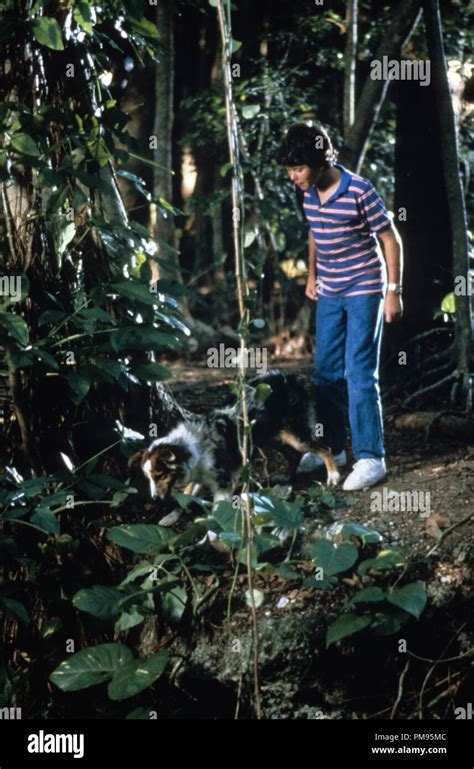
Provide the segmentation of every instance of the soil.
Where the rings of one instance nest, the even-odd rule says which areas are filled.
[[[400,636],[408,640],[412,655],[405,691],[396,709],[398,718],[419,718],[419,692],[424,688],[423,716],[429,718],[454,718],[455,707],[466,705],[467,672],[472,652],[468,623],[472,586],[469,559],[473,541],[474,491],[474,448],[430,432],[429,437],[398,431],[388,423],[385,432],[388,478],[376,487],[358,492],[344,492],[341,486],[334,491],[332,503],[312,514],[310,492],[324,483],[324,472],[299,477],[290,494],[304,497],[305,526],[291,553],[304,577],[305,559],[310,559],[311,547],[321,537],[339,542],[343,524],[351,522],[373,528],[383,536],[383,547],[402,546],[410,554],[401,585],[418,579],[425,586],[429,601],[422,618],[391,637],[362,643],[354,636],[325,650],[324,638],[328,624],[340,614],[355,591],[372,581],[353,573],[330,591],[301,588],[301,581],[263,573],[255,575],[254,588],[262,592],[265,598],[256,612],[259,630],[263,712],[265,718],[389,718],[395,701],[400,677],[408,656],[396,653]],[[184,667],[178,679],[188,699],[176,707],[187,716],[230,717],[235,709],[236,691],[240,686],[241,713],[252,718],[252,677],[236,663],[231,644],[251,644],[249,609],[245,606],[246,574],[240,574],[236,586],[237,607],[228,626],[225,622],[228,586],[217,592]],[[179,404],[201,414],[229,402],[228,385],[234,381],[234,371],[194,365],[192,369],[179,364],[171,366],[175,377],[167,383]],[[286,469],[279,453],[269,458],[269,482],[260,459],[255,464],[255,477],[266,485]],[[311,376],[311,360],[278,361],[275,367]],[[460,661],[436,667],[438,658],[462,657]],[[424,683],[431,661],[435,663],[428,690]],[[209,705],[209,686],[217,687]],[[353,460],[349,451],[348,474]],[[415,491],[419,509],[413,505]],[[232,577],[231,568],[222,577]]]
[[[438,520],[439,528],[444,529],[458,522],[470,513],[474,514],[474,447],[433,433],[427,441],[423,434],[414,436],[412,432],[405,433],[395,429],[390,425],[385,425],[386,462],[388,473],[387,479],[372,489],[353,493],[341,492],[342,497],[349,496],[353,501],[344,514],[356,522],[371,525],[375,516],[370,514],[371,506],[377,506],[372,493],[387,487],[387,491],[408,492],[422,492],[425,496],[425,511],[420,509],[421,515],[401,511],[395,513],[385,524],[394,529],[390,534],[402,544],[419,547],[433,544],[433,527],[426,526],[426,519],[431,516]],[[229,402],[228,387],[235,379],[233,370],[210,369],[206,366],[194,364],[192,369],[176,364],[171,366],[175,379],[168,382],[169,388],[180,405],[196,413],[203,413]],[[278,359],[274,367],[293,373],[301,373],[309,378],[311,373],[311,362],[305,358],[297,362]],[[314,479],[324,481],[324,472],[313,474],[294,488],[303,495]],[[467,522],[466,526],[453,531],[450,537],[450,545],[465,539],[468,532],[472,530]],[[348,450],[348,464],[343,478],[349,473],[354,459]],[[275,464],[275,472],[285,474],[285,464]]]
[[[386,423],[387,479],[377,486],[357,493],[325,488],[324,472],[300,477],[290,486],[279,482],[279,494],[303,497],[304,528],[295,539],[265,554],[269,566],[253,572],[253,586],[263,600],[254,613],[259,640],[258,669],[262,717],[266,719],[455,719],[458,707],[467,712],[472,696],[469,689],[473,652],[469,623],[472,607],[470,556],[473,541],[474,447],[439,436],[435,425],[429,434],[398,431]],[[163,649],[171,655],[167,674],[131,701],[112,705],[103,692],[95,710],[118,719],[137,709],[144,720],[154,711],[158,718],[255,718],[252,614],[247,604],[248,578],[245,566],[236,565],[228,551],[216,551],[208,541],[195,548],[198,537],[189,524],[203,509],[196,506],[171,526],[190,537],[193,581],[203,599],[196,607],[196,592],[182,571],[182,580],[190,599],[179,622],[166,621],[162,607],[147,616],[142,624],[118,635],[141,658]],[[116,585],[144,557],[117,546],[107,538],[107,529],[118,524],[158,523],[176,507],[176,502],[145,501],[149,489],[138,467],[131,483],[144,492],[119,509],[102,511],[83,536],[84,522],[74,514],[67,519],[71,535],[80,541],[80,549],[71,556],[70,571],[61,576],[67,595],[86,585]],[[419,619],[412,616],[397,632],[382,636],[366,629],[327,646],[327,629],[343,612],[352,611],[348,601],[362,588],[376,586],[388,592],[397,580],[398,588],[419,581],[429,597]],[[405,548],[408,556],[404,566],[395,572],[359,574],[356,566],[345,571],[330,589],[303,586],[303,579],[314,574],[313,546],[322,539],[340,543],[342,528],[345,523],[362,524],[377,531],[383,539],[379,544],[356,543],[363,558],[372,558],[382,549]],[[168,362],[175,377],[166,383],[180,405],[197,414],[233,401],[228,386],[235,380],[234,371]],[[80,635],[82,647],[112,640],[99,620],[75,611],[65,602],[53,610],[64,617],[66,639]],[[69,695],[54,690],[48,718],[90,717],[90,690]],[[257,456],[254,465],[254,478],[277,493],[275,476],[287,473],[282,455],[272,452],[265,462]],[[311,376],[311,359],[279,360],[275,367]],[[421,509],[409,509],[407,493],[420,492]],[[353,461],[349,452],[348,473]]]

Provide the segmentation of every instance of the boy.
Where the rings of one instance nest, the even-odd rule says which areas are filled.
[[[346,465],[345,440],[345,401],[347,384],[352,447],[356,462],[343,486],[344,490],[357,490],[374,485],[386,477],[382,413],[378,373],[383,323],[399,320],[403,311],[401,296],[402,248],[400,237],[372,183],[335,162],[336,156],[329,137],[323,127],[298,123],[290,128],[283,141],[279,159],[287,170],[308,223],[309,267],[306,296],[316,302],[316,354],[313,378],[319,413],[322,417],[324,438],[340,467]],[[306,454],[300,463],[299,472],[309,472],[321,464],[319,458]],[[386,268],[382,256],[376,235],[383,244]]]

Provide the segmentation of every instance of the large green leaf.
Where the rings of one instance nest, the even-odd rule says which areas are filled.
[[[124,365],[112,358],[95,356],[92,360],[93,366],[99,369],[103,373],[108,374],[110,379],[114,380],[118,379],[121,375],[123,373]]]
[[[62,320],[68,316],[64,311],[51,309],[53,310],[45,310],[38,318],[38,327],[46,324],[51,324],[56,323]]]
[[[150,291],[149,287],[137,281],[127,280],[112,284],[108,287],[111,291],[129,299],[152,305],[154,304],[158,304],[158,298],[156,293]]]
[[[25,624],[28,624],[30,620],[28,613],[24,605],[20,602],[14,599],[7,597],[0,597],[0,609],[2,609],[9,614],[13,616],[21,622]]]
[[[44,622],[40,629],[41,638],[45,639],[49,638],[57,632],[63,627],[63,621],[58,617],[54,617]]]
[[[162,674],[170,658],[166,652],[158,652],[148,659],[133,660],[116,671],[108,687],[108,694],[110,698],[115,701],[126,699],[135,695],[152,685]]]
[[[58,534],[60,530],[60,527],[57,519],[53,512],[47,508],[38,507],[30,517],[30,521],[47,533],[54,534]]]
[[[153,564],[149,562],[142,562],[134,566],[120,584],[120,586],[124,586],[128,584],[138,578],[146,575],[148,576],[155,568]]]
[[[74,394],[73,400],[77,405],[86,396],[89,391],[91,384],[90,379],[82,374],[75,372],[64,376],[69,386],[73,390]]]
[[[376,531],[360,524],[349,523],[344,525],[341,535],[343,540],[350,540],[351,536],[355,536],[362,540],[363,545],[367,544],[378,543],[382,541],[382,536]]]
[[[56,241],[58,256],[62,257],[67,248],[74,238],[76,233],[76,228],[74,222],[70,222],[64,218],[59,222]]]
[[[130,24],[131,24],[133,31],[145,37],[156,39],[158,38],[158,30],[155,24],[143,17],[139,19],[135,18],[129,15],[127,19]]]
[[[226,500],[221,500],[216,505],[212,513],[212,519],[218,523],[222,531],[241,533],[243,528],[243,515],[241,510],[233,507],[232,503]]]
[[[104,167],[111,160],[112,156],[105,142],[102,138],[94,138],[94,139],[87,141],[86,145],[91,155],[95,161],[97,161],[100,167]]]
[[[32,23],[32,32],[37,42],[51,49],[59,51],[64,49],[60,25],[56,19],[44,16],[35,18]]]
[[[173,315],[169,314],[156,310],[155,313],[156,317],[162,320],[164,324],[168,325],[187,336],[191,334],[189,327],[184,323]],[[163,304],[170,305],[169,298],[166,298]]]
[[[187,602],[187,596],[186,592],[183,588],[179,586],[161,596],[161,606],[164,617],[168,622],[175,623],[181,619],[185,610]]]
[[[4,328],[8,333],[8,335],[12,337],[23,346],[26,346],[28,342],[28,327],[23,317],[14,313],[0,312],[0,326]]]
[[[385,600],[386,594],[379,587],[373,586],[375,587],[367,587],[362,589],[356,593],[350,601],[350,605],[360,603],[365,603],[380,602]]]
[[[261,534],[254,534],[254,543],[256,550],[259,555],[282,545],[279,539],[276,535],[268,533],[263,533]],[[238,536],[235,546],[240,548],[240,539]],[[225,537],[222,534],[220,538],[225,541]]]
[[[93,31],[93,24],[94,22],[90,5],[86,2],[79,1],[74,4],[73,11],[73,17],[76,22],[87,34],[92,35]]]
[[[33,139],[28,134],[24,133],[18,133],[13,136],[11,140],[11,144],[15,150],[25,155],[33,157],[39,157],[41,153],[38,148]]]
[[[132,373],[141,379],[149,381],[161,381],[169,378],[173,376],[172,372],[164,366],[158,363],[148,363],[144,364],[140,364],[133,367]]]
[[[115,587],[110,587],[97,585],[90,588],[85,588],[78,591],[74,596],[72,602],[75,607],[98,618],[106,620],[111,620],[119,614],[118,603],[125,595]]]
[[[107,643],[97,646],[83,649],[62,662],[50,676],[50,681],[64,691],[77,691],[109,680],[117,670],[133,660],[133,655],[128,647],[120,643]]]
[[[37,347],[34,347],[34,352],[41,362],[42,362],[54,370],[59,370],[60,368],[59,364],[53,356],[45,350],[43,350]]]
[[[337,641],[361,631],[372,623],[372,616],[360,616],[350,613],[346,613],[339,616],[334,623],[329,626],[326,637],[326,648]]]
[[[107,181],[96,174],[91,174],[77,169],[73,167],[68,167],[67,172],[77,178],[86,186],[92,189],[97,189],[105,195],[111,196],[115,195],[113,189]]]
[[[404,551],[401,548],[393,547],[381,551],[376,558],[368,559],[359,564],[358,570],[359,574],[363,575],[370,569],[377,571],[382,571],[394,569],[402,565],[406,558]]]
[[[38,495],[50,484],[57,480],[56,475],[47,475],[24,481],[21,483],[21,494],[28,498],[32,498]]]
[[[53,216],[55,212],[62,208],[67,198],[69,193],[69,189],[68,185],[64,185],[53,191],[47,200],[46,209],[46,215],[49,217]]]
[[[116,622],[114,627],[116,632],[122,632],[136,626],[142,622],[143,622],[145,616],[142,612],[137,610],[136,606],[132,606],[130,611],[122,612],[119,618]]]
[[[180,349],[183,345],[176,337],[169,333],[161,332],[153,328],[145,327],[136,327],[122,328],[117,330],[111,334],[111,343],[114,351],[118,353],[124,350],[157,350],[161,351],[167,347],[171,347],[175,349]]]
[[[345,571],[351,567],[356,561],[358,557],[358,550],[352,543],[344,543],[340,545],[324,540],[320,540],[313,545],[312,552],[312,557],[318,567],[322,568],[325,578],[329,577],[337,573]]]
[[[157,525],[141,524],[131,524],[113,527],[108,533],[108,538],[115,543],[136,553],[145,553],[164,546],[173,538],[173,533],[166,528]]]
[[[302,583],[302,588],[311,588],[320,589],[324,590],[327,589],[337,582],[336,578],[332,577],[327,577],[322,579],[318,579],[314,576],[310,576],[305,578]]]
[[[292,531],[300,528],[303,522],[303,514],[302,509],[303,497],[297,497],[293,502],[289,502],[267,495],[252,495],[254,503],[255,519],[256,525],[268,523],[278,527],[282,527]]]
[[[414,582],[406,585],[400,589],[393,592],[387,596],[387,600],[392,604],[400,608],[418,618],[419,618],[426,605],[427,599],[427,594],[421,582]]]

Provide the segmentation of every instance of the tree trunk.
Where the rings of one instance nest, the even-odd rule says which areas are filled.
[[[401,334],[406,339],[431,326],[435,308],[439,307],[442,299],[452,288],[452,261],[450,232],[446,222],[447,196],[445,182],[439,172],[439,159],[442,151],[443,137],[437,119],[437,107],[432,88],[422,87],[415,81],[397,82],[394,92],[396,107],[395,186],[394,208],[395,222],[404,243],[404,300],[405,308],[403,324],[392,324],[401,343]]]
[[[356,110],[355,119],[340,155],[341,162],[345,165],[359,173],[362,167],[369,138],[372,129],[376,122],[387,91],[389,80],[373,80],[369,75],[366,81]],[[421,14],[419,10],[420,0],[401,0],[392,22],[382,39],[374,59],[382,61],[385,55],[389,59],[398,56],[401,48],[412,32],[416,25]]]
[[[442,165],[447,194],[449,218],[451,226],[453,261],[453,272],[455,279],[462,277],[465,281],[466,291],[462,294],[455,293],[455,343],[457,355],[458,382],[461,396],[464,402],[469,402],[470,380],[469,376],[471,339],[472,333],[471,326],[469,289],[469,263],[466,214],[464,196],[459,171],[458,144],[453,105],[449,85],[443,47],[442,27],[438,0],[425,0],[424,7],[428,49],[433,68],[433,82],[442,139],[441,147]]]
[[[347,0],[346,9],[346,39],[345,62],[343,106],[343,120],[344,138],[347,140],[352,126],[354,122],[355,112],[356,65],[357,61],[358,25],[358,0]]]
[[[172,184],[172,137],[174,108],[174,0],[161,0],[157,7],[156,22],[163,48],[159,61],[156,65],[155,92],[155,108],[153,132],[153,161],[162,167],[154,169],[153,195],[157,199],[161,198],[172,204],[173,193]],[[160,258],[175,265],[176,269],[159,264],[160,277],[182,282],[180,268],[177,253],[167,248],[175,249],[175,230],[173,214],[169,211],[163,212],[158,206],[152,205],[151,222],[154,238],[158,244]]]

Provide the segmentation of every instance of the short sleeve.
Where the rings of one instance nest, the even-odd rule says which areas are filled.
[[[392,223],[387,211],[381,198],[378,194],[374,186],[371,184],[366,192],[363,193],[358,199],[361,212],[367,223],[372,233],[379,234],[391,228]]]

